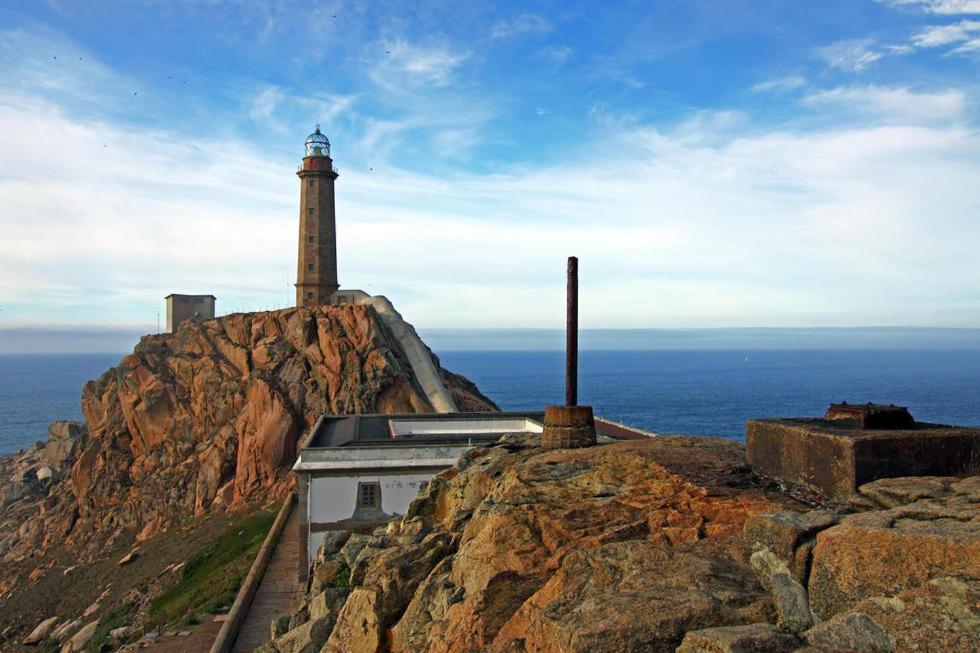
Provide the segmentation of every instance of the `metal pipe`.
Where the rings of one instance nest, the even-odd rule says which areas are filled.
[[[568,258],[567,269],[567,298],[566,331],[566,405],[571,406],[577,405],[577,376],[578,354],[578,258],[573,256]]]

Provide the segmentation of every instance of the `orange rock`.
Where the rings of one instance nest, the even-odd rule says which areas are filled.
[[[99,554],[107,536],[126,529],[145,539],[195,515],[278,498],[293,487],[289,469],[295,458],[297,440],[321,414],[368,412],[428,412],[432,410],[403,354],[370,306],[320,307],[231,315],[204,322],[184,322],[174,334],[148,335],[114,368],[84,386],[81,403],[88,434],[64,459],[68,481],[52,485],[43,512],[25,522],[24,537],[11,548],[20,556],[42,541]],[[462,377],[443,372],[448,386],[466,400],[465,409],[494,410],[495,406]]]

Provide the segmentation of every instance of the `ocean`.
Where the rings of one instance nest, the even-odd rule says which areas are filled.
[[[914,417],[921,421],[980,426],[980,350],[936,350],[785,350],[603,351],[585,350],[580,353],[579,403],[592,405],[596,414],[659,433],[679,433],[744,439],[744,423],[751,418],[783,416],[819,416],[832,401],[893,403],[908,406]],[[12,452],[45,438],[48,422],[60,419],[81,419],[80,398],[83,382],[95,378],[119,361],[121,354],[60,354],[56,355],[0,355],[0,454]],[[559,351],[451,351],[438,353],[444,366],[471,379],[504,410],[542,409],[546,404],[564,402],[563,353]]]

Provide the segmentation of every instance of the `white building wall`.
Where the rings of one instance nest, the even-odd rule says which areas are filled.
[[[356,506],[358,484],[364,482],[378,482],[381,489],[381,507],[383,512],[389,515],[403,514],[410,502],[414,499],[423,483],[427,482],[436,472],[429,473],[377,474],[354,474],[342,476],[311,477],[309,482],[308,523],[331,523],[351,518],[355,512]],[[308,550],[309,560],[313,559],[323,538],[323,533],[310,532]]]

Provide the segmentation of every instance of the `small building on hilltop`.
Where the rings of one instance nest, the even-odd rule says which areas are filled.
[[[200,295],[170,294],[165,297],[166,305],[166,326],[168,332],[174,332],[180,323],[191,318],[203,320],[215,318],[215,308],[216,298],[212,295]]]
[[[543,433],[544,412],[480,413],[384,414],[341,416],[322,416],[303,440],[298,459],[293,468],[297,478],[300,548],[299,575],[304,578],[327,530],[368,530],[404,512],[421,487],[436,474],[451,467],[466,450],[494,442],[506,433]],[[647,438],[653,434],[599,418],[595,420],[598,442]]]

